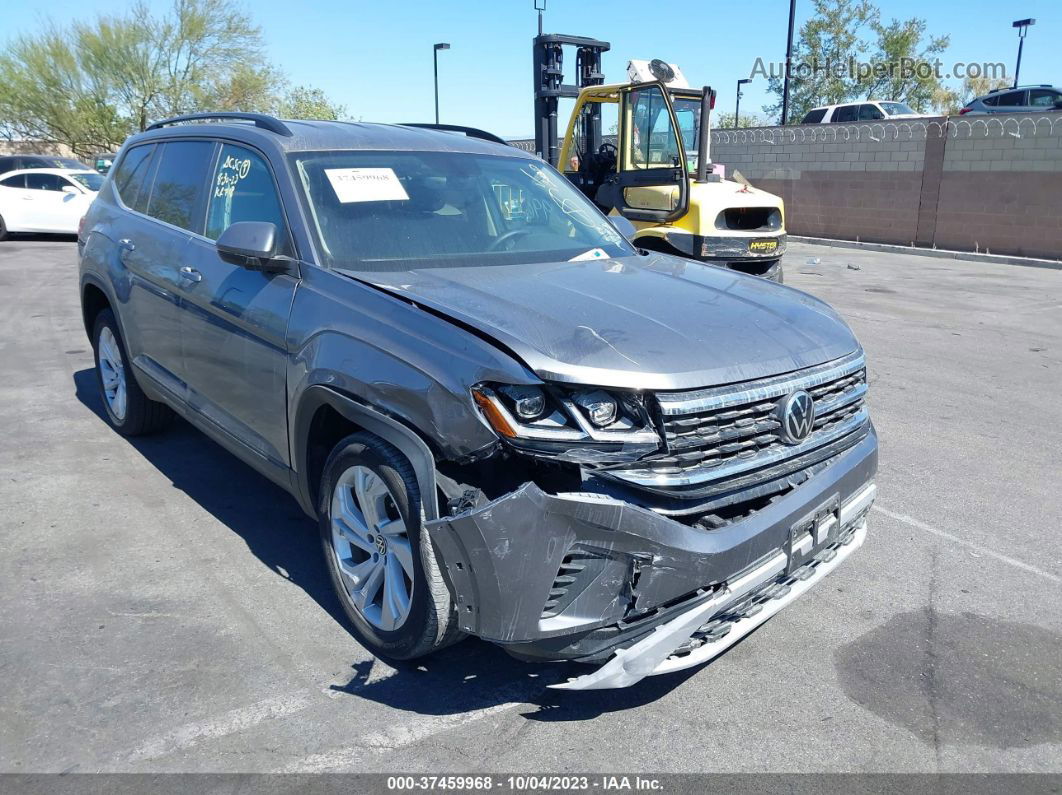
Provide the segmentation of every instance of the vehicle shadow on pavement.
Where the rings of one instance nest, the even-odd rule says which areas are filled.
[[[512,703],[533,705],[524,715],[532,721],[586,721],[608,712],[621,711],[657,700],[700,669],[647,678],[628,690],[560,691],[546,687],[592,671],[593,667],[572,663],[532,663],[518,661],[493,644],[472,638],[423,659],[389,666],[376,660],[355,663],[349,683],[331,686],[335,692],[375,701],[393,708],[428,715],[455,715]],[[173,484],[246,542],[248,549],[273,572],[300,587],[347,632],[346,618],[333,591],[318,542],[317,528],[288,493],[246,465],[187,423],[178,420],[171,428],[155,436],[124,439]],[[106,423],[94,369],[83,369],[73,375],[76,399]],[[381,674],[373,670],[378,665],[388,669]]]
[[[457,715],[507,704],[528,705],[521,714],[529,720],[556,722],[591,720],[603,714],[635,708],[657,700],[697,673],[699,668],[667,675],[649,677],[626,689],[577,691],[555,690],[547,686],[595,670],[592,666],[570,663],[533,663],[516,660],[499,647],[477,639],[469,639],[426,658],[406,663],[391,663],[396,673],[374,679],[373,672],[379,661],[369,661],[353,665],[353,677],[344,685],[333,685],[331,690],[382,703],[391,708],[428,715]]]
[[[178,420],[168,429],[156,435],[123,439],[172,482],[173,487],[182,491],[247,543],[248,549],[272,571],[300,587],[345,629],[345,624],[341,606],[333,593],[317,539],[317,526],[302,511],[291,495],[240,461],[186,422]],[[75,394],[79,401],[106,423],[94,369],[85,369],[74,373]]]

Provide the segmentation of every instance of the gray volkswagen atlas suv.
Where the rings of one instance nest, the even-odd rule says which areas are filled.
[[[288,491],[318,524],[327,569],[357,640],[384,659],[413,659],[471,634],[501,645],[520,660],[577,660],[597,667],[558,686],[572,689],[617,687],[710,660],[818,582],[862,544],[875,488],[877,438],[865,404],[867,377],[863,351],[848,327],[826,304],[804,293],[758,278],[631,246],[626,218],[607,218],[550,166],[478,130],[458,132],[399,125],[285,121],[252,113],[169,119],[127,140],[79,234],[81,301],[108,421],[126,437],[158,430],[177,414]]]

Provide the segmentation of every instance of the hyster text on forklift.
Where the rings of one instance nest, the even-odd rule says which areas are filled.
[[[610,49],[610,43],[583,37],[541,33],[534,40],[536,151],[570,179],[607,214],[627,217],[636,227],[634,242],[640,247],[670,253],[782,281],[781,257],[786,247],[783,201],[777,196],[725,177],[722,167],[710,163],[710,117],[716,94],[709,88],[691,89],[678,67],[659,60],[628,62],[629,83],[605,84],[600,55]],[[576,99],[562,144],[558,147],[557,102],[563,97]],[[577,85],[563,84],[563,47],[575,47]],[[603,109],[614,119],[607,136],[602,132]]]

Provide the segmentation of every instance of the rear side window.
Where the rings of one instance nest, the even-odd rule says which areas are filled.
[[[25,188],[25,174],[17,174],[0,181],[0,186],[11,188],[16,188],[20,189]]]
[[[278,231],[278,240],[286,239],[284,216],[271,172],[265,161],[257,154],[242,147],[226,144],[222,147],[212,178],[205,236],[215,241],[232,223],[247,221],[258,221],[275,223]]]
[[[62,191],[63,182],[58,175],[45,173],[29,173],[25,175],[26,179],[26,188],[33,190]]]
[[[0,173],[5,173],[9,171],[17,170],[19,167],[17,158],[12,156],[0,157]]]
[[[857,120],[858,108],[860,107],[856,105],[847,105],[836,108],[833,115],[832,121],[841,123],[848,122],[853,122]]]
[[[866,121],[880,120],[884,118],[884,115],[879,108],[872,104],[862,104],[859,109],[859,120]]]
[[[1025,105],[1025,101],[1026,91],[1015,91],[1005,93],[999,96],[996,104],[1000,107],[1015,107]]]
[[[202,233],[202,204],[207,175],[211,162],[214,146],[213,142],[199,141],[177,141],[162,144],[158,155],[161,159],[156,170],[146,211],[148,215],[183,229],[197,233]]]
[[[820,108],[822,109],[813,110],[806,114],[802,121],[803,124],[816,123],[820,123],[822,120],[826,112],[826,108]]]
[[[148,144],[131,148],[123,158],[114,175],[114,186],[123,202],[129,207],[140,212],[145,212],[150,187],[147,181],[155,145]]]

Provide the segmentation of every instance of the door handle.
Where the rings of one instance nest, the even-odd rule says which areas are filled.
[[[189,266],[180,267],[179,274],[182,279],[194,284],[200,282],[202,278],[201,272]]]
[[[127,238],[123,238],[118,241],[118,246],[121,251],[126,252],[131,252],[135,250],[135,246],[131,240]]]

